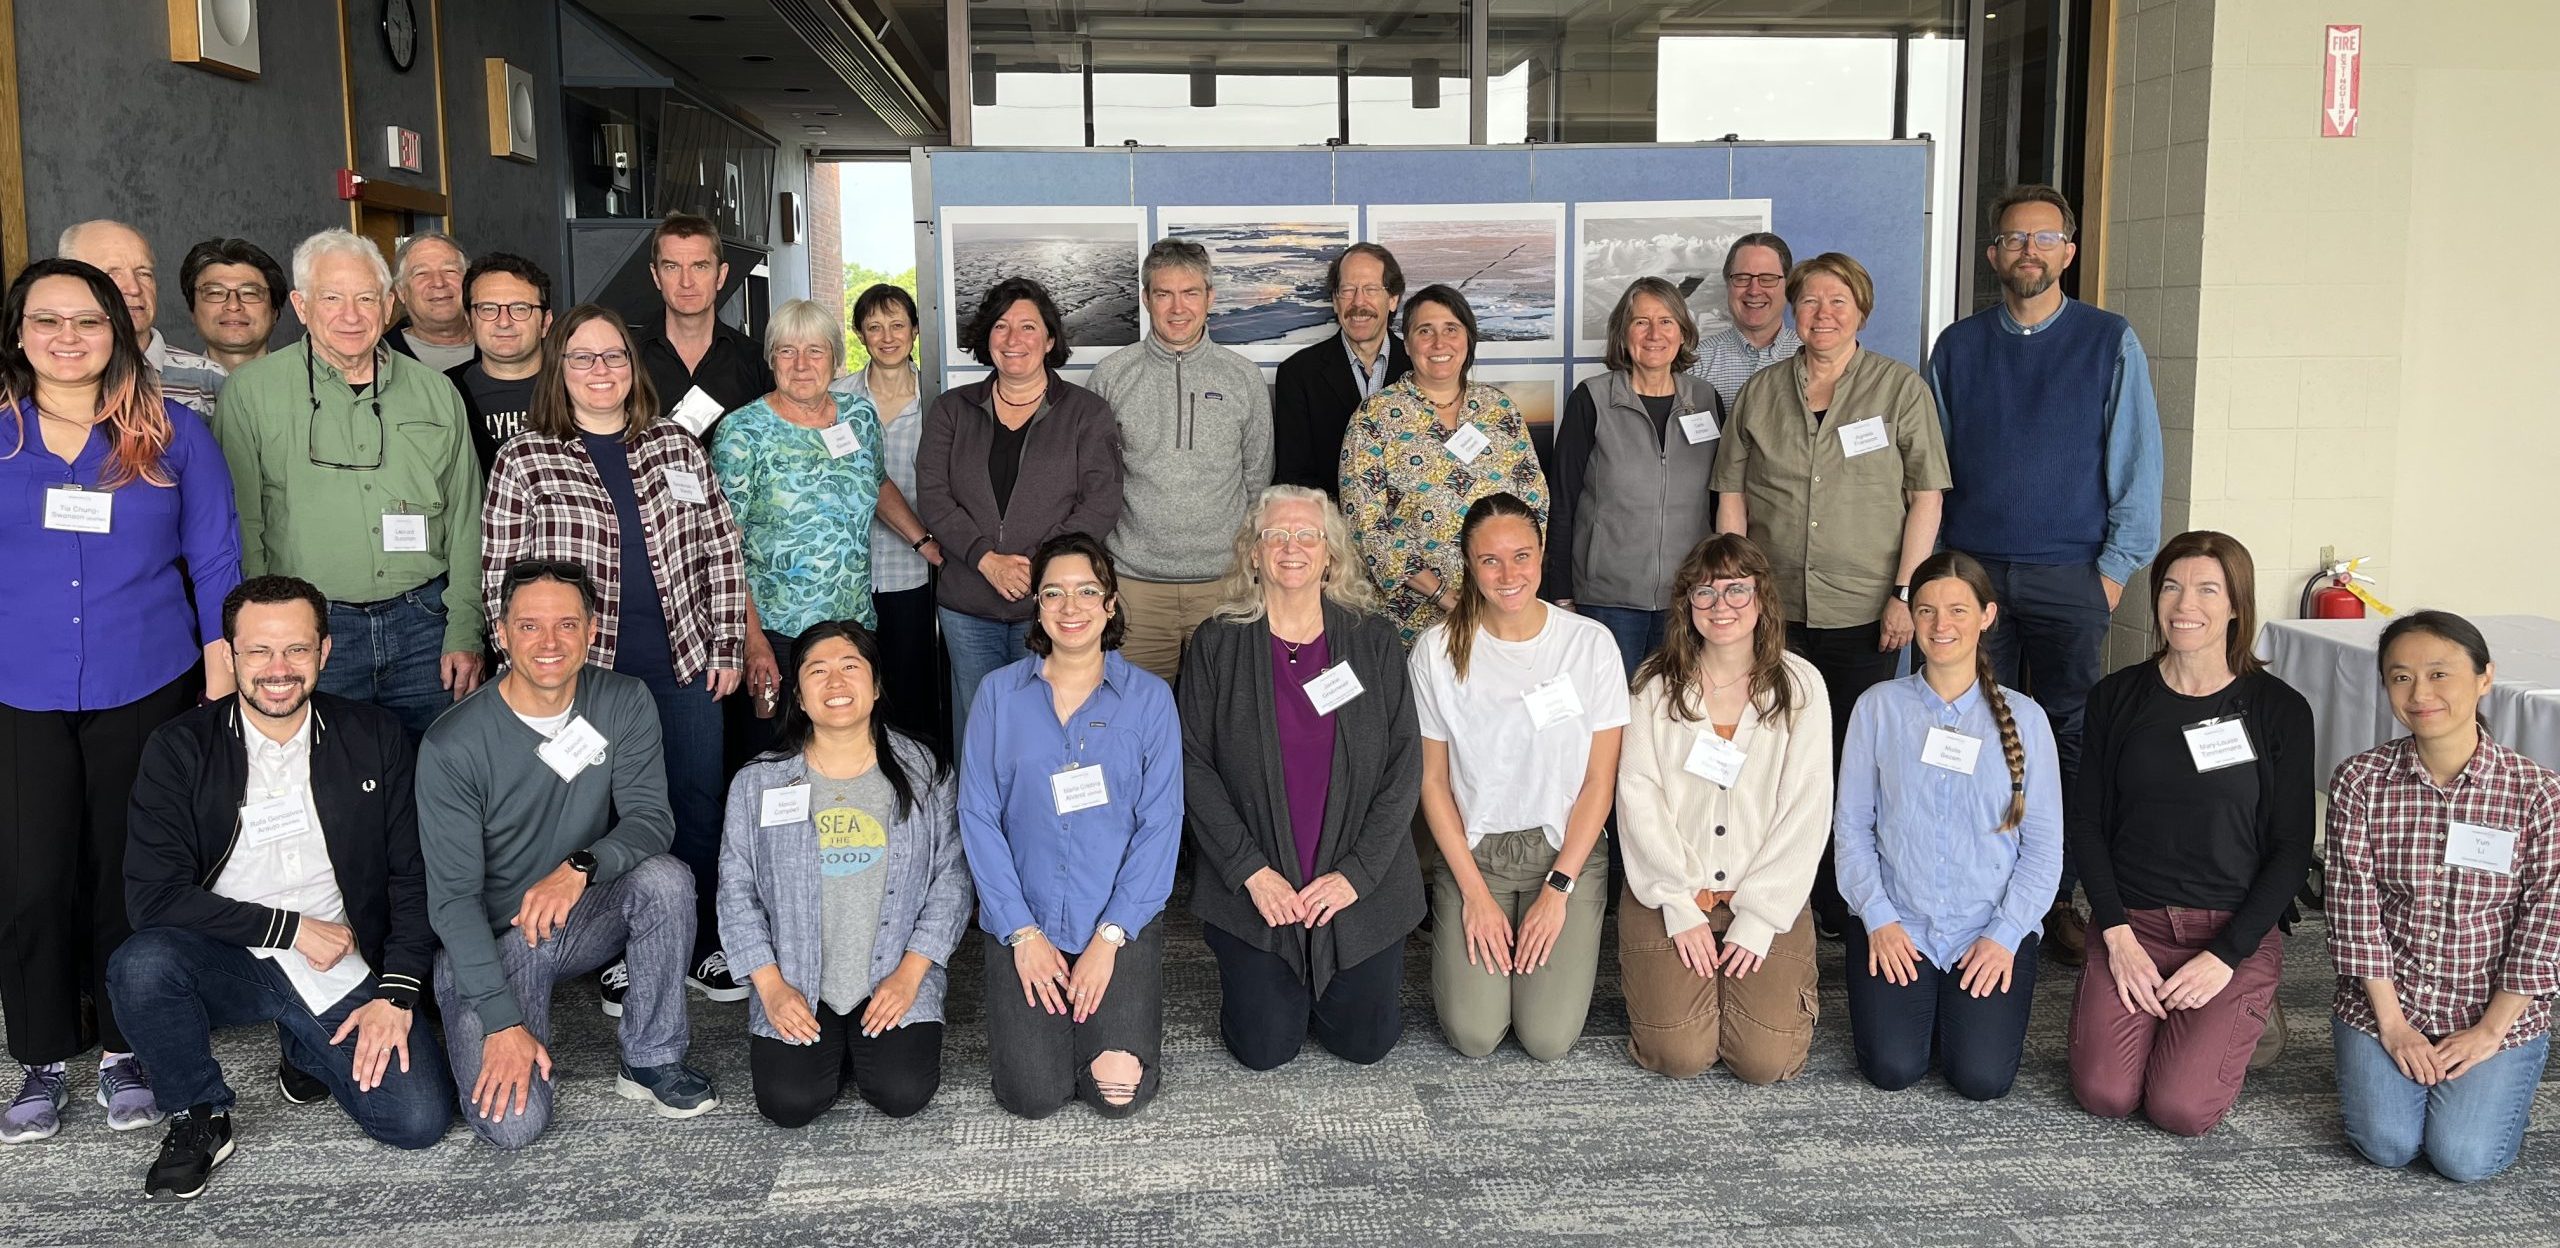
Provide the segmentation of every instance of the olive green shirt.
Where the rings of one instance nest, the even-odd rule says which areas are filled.
[[[226,385],[215,428],[232,473],[240,518],[243,575],[284,574],[309,580],[334,602],[373,602],[401,595],[445,574],[445,653],[480,652],[483,620],[480,579],[482,478],[460,394],[444,376],[411,358],[390,351],[377,352],[376,385],[360,397],[335,367],[311,357],[307,339],[243,366]],[[383,517],[388,513],[426,516],[425,551],[386,552]]]
[[[1835,384],[1827,414],[1817,422],[1804,397],[1807,356],[1800,355],[1758,371],[1738,392],[1711,480],[1718,493],[1741,492],[1747,503],[1749,535],[1772,559],[1780,602],[1788,620],[1816,628],[1855,627],[1880,620],[1899,571],[1908,492],[1945,490],[1952,484],[1934,399],[1924,376],[1898,361],[1861,347]],[[1841,430],[1878,417],[1889,443],[1855,456],[1847,455]]]

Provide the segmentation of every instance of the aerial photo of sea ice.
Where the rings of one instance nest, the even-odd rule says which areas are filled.
[[[1199,243],[1210,255],[1214,290],[1208,329],[1212,340],[1258,361],[1277,362],[1304,345],[1323,340],[1334,332],[1333,312],[1323,286],[1331,259],[1353,240],[1355,207],[1300,208],[1163,208],[1157,213],[1161,235]]]
[[[943,300],[950,347],[955,357],[965,354],[957,334],[987,290],[1006,277],[1027,277],[1040,282],[1056,303],[1077,362],[1091,363],[1112,348],[1137,342],[1140,334],[1138,282],[1144,246],[1143,209],[1069,209],[1022,207],[972,209],[944,208],[946,295]]]
[[[1478,356],[1513,357],[1562,354],[1560,256],[1563,210],[1562,204],[1509,204],[1505,205],[1371,205],[1368,235],[1395,253],[1411,291],[1436,282],[1455,286],[1467,299],[1478,323]]]
[[[1769,229],[1770,200],[1752,200],[1586,203],[1577,205],[1579,294],[1575,354],[1596,356],[1606,352],[1609,317],[1628,284],[1639,276],[1659,276],[1681,289],[1703,342],[1729,326],[1722,277],[1722,261],[1733,242],[1745,234]]]

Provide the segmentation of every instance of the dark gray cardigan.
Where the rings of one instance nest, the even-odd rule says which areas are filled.
[[[1201,625],[1186,649],[1177,696],[1184,737],[1186,806],[1195,843],[1192,911],[1200,920],[1285,959],[1320,996],[1335,973],[1406,939],[1427,908],[1411,830],[1422,772],[1418,724],[1396,626],[1384,617],[1356,614],[1327,601],[1323,609],[1325,633],[1334,662],[1349,661],[1365,692],[1333,712],[1336,746],[1316,861],[1316,876],[1339,870],[1358,893],[1358,900],[1319,929],[1269,927],[1243,885],[1265,866],[1302,888],[1279,753],[1267,619],[1240,624],[1213,618]]]

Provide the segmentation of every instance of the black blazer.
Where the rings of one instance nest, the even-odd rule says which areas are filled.
[[[1184,739],[1186,807],[1194,840],[1192,910],[1202,921],[1283,958],[1321,996],[1334,974],[1407,939],[1426,911],[1412,830],[1422,771],[1418,722],[1397,627],[1382,616],[1356,614],[1327,601],[1323,609],[1325,632],[1334,662],[1349,661],[1365,692],[1334,711],[1335,750],[1316,862],[1316,876],[1341,871],[1359,900],[1319,929],[1267,926],[1243,884],[1265,866],[1302,888],[1279,751],[1267,620],[1240,624],[1212,618],[1199,626],[1186,651],[1176,692]]]
[[[1291,355],[1278,366],[1273,392],[1273,483],[1306,486],[1338,498],[1341,446],[1349,420],[1363,400],[1340,332]],[[1391,384],[1411,372],[1411,360],[1397,335],[1388,334],[1385,383]]]
[[[414,743],[395,714],[317,691],[311,695],[311,779],[314,803],[356,945],[376,973],[374,996],[411,1009],[428,982],[437,942],[428,922],[427,897],[413,794]],[[238,839],[249,764],[236,697],[191,710],[157,729],[146,744],[130,803],[125,871],[126,899],[132,928],[177,927],[246,948],[290,950],[298,933],[299,914],[222,897],[211,891]]]

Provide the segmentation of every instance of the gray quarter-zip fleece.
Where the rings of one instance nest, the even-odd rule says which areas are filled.
[[[1095,368],[1090,384],[1113,407],[1122,434],[1124,509],[1108,543],[1122,575],[1150,582],[1195,583],[1215,580],[1230,570],[1233,538],[1254,498],[1272,479],[1272,425],[1270,395],[1258,364],[1204,337],[1195,347],[1177,353],[1152,337],[1112,353]]]

